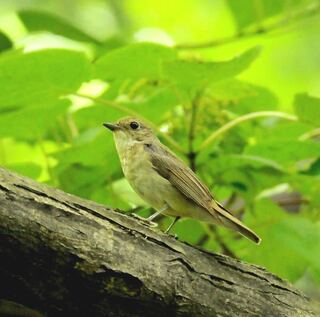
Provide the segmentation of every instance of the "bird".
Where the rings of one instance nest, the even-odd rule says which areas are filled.
[[[257,244],[261,241],[260,237],[234,216],[221,204],[216,200],[209,190],[192,170],[187,166],[185,162],[176,155],[167,147],[161,142],[153,131],[143,120],[129,117],[124,117],[113,123],[102,123],[105,127],[112,131],[116,147],[124,175],[135,192],[148,204],[157,211],[149,217],[147,221],[151,221],[161,214],[174,217],[174,220],[166,231],[167,233],[181,217],[196,219],[205,222],[223,226],[239,233]]]

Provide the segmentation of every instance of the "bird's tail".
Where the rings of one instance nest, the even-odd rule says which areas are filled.
[[[213,201],[213,207],[216,212],[217,212],[219,221],[226,227],[234,230],[238,232],[244,236],[257,244],[259,244],[261,241],[260,237],[247,227],[239,220],[235,217],[225,208],[219,203],[215,201]]]

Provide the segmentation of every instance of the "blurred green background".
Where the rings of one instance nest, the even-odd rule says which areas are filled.
[[[295,284],[313,298],[320,299],[320,42],[320,1],[316,0],[184,0],[168,1],[122,0],[24,0],[2,0],[0,6],[0,164],[4,167],[74,194],[117,208],[147,216],[152,212],[132,191],[123,177],[111,134],[102,128],[103,121],[112,121],[126,115],[136,116],[149,122],[158,133],[160,139],[185,160],[206,183],[218,199],[262,237],[263,241],[258,247],[233,232],[188,219],[178,222],[174,230],[181,240],[262,266]],[[160,227],[165,228],[171,219],[161,218]]]

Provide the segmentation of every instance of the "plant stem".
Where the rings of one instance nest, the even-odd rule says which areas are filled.
[[[272,111],[263,111],[259,112],[255,112],[244,115],[237,118],[229,122],[215,131],[199,146],[198,151],[200,151],[204,149],[214,141],[220,136],[235,126],[243,122],[251,120],[256,118],[263,117],[277,117],[293,121],[294,121],[298,120],[296,116],[285,113]]]
[[[200,98],[200,94],[197,94],[197,95],[192,102],[191,107],[190,125],[189,129],[188,142],[188,149],[189,147],[188,153],[189,165],[191,169],[195,172],[196,172],[196,153],[194,150],[194,145],[193,143],[195,138],[196,122],[196,118],[198,105]]]
[[[73,139],[79,136],[79,132],[75,122],[74,121],[71,113],[68,113],[66,116],[66,121],[69,128],[72,139]]]
[[[239,40],[256,36],[260,34],[266,34],[278,29],[284,26],[286,26],[291,22],[295,22],[302,18],[316,15],[320,10],[320,4],[317,2],[311,6],[301,11],[294,13],[291,12],[289,16],[284,18],[265,27],[261,27],[261,26],[254,30],[250,30],[246,32],[240,32],[234,35],[228,37],[222,38],[200,43],[191,43],[179,44],[174,47],[179,50],[202,49],[210,48],[222,45],[239,41]]]
[[[186,154],[186,152],[175,140],[165,133],[162,132],[154,123],[142,116],[137,112],[133,110],[128,108],[120,103],[114,101],[93,97],[86,95],[78,93],[76,93],[73,95],[80,97],[88,99],[100,104],[109,106],[113,108],[117,109],[125,113],[138,119],[140,119],[146,123],[155,131],[161,135],[171,146],[173,148],[177,151],[181,153]]]
[[[215,240],[221,249],[223,253],[224,254],[232,257],[236,259],[237,259],[237,257],[229,248],[224,241],[218,232],[215,226],[216,225],[214,225],[207,223],[203,223],[207,233],[211,239]]]
[[[320,128],[316,128],[316,129],[309,131],[300,136],[299,139],[300,141],[304,141],[315,137],[320,136]]]
[[[43,140],[39,136],[38,141],[39,147],[44,157],[46,168],[49,175],[51,182],[52,180],[52,185],[59,187],[58,186],[58,182],[54,175],[50,162],[50,159],[48,154],[46,151]]]

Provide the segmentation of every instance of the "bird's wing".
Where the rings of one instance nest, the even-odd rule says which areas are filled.
[[[191,200],[198,205],[202,207],[212,213],[212,207],[211,203],[213,199],[213,197],[207,187],[203,185],[195,174],[190,168],[186,166],[184,162],[178,158],[170,151],[162,146],[161,147],[152,145],[151,144],[145,148],[149,153],[153,167],[161,176],[165,178],[179,191],[186,197]]]
[[[193,171],[188,167],[168,149],[161,145],[145,144],[146,151],[149,152],[153,167],[160,175],[166,179],[181,193],[186,197],[209,212],[217,222],[227,227],[235,230],[239,232],[256,243],[260,243],[261,239],[250,229],[247,227],[239,220],[235,217],[225,208],[213,198],[208,188],[202,184]]]

